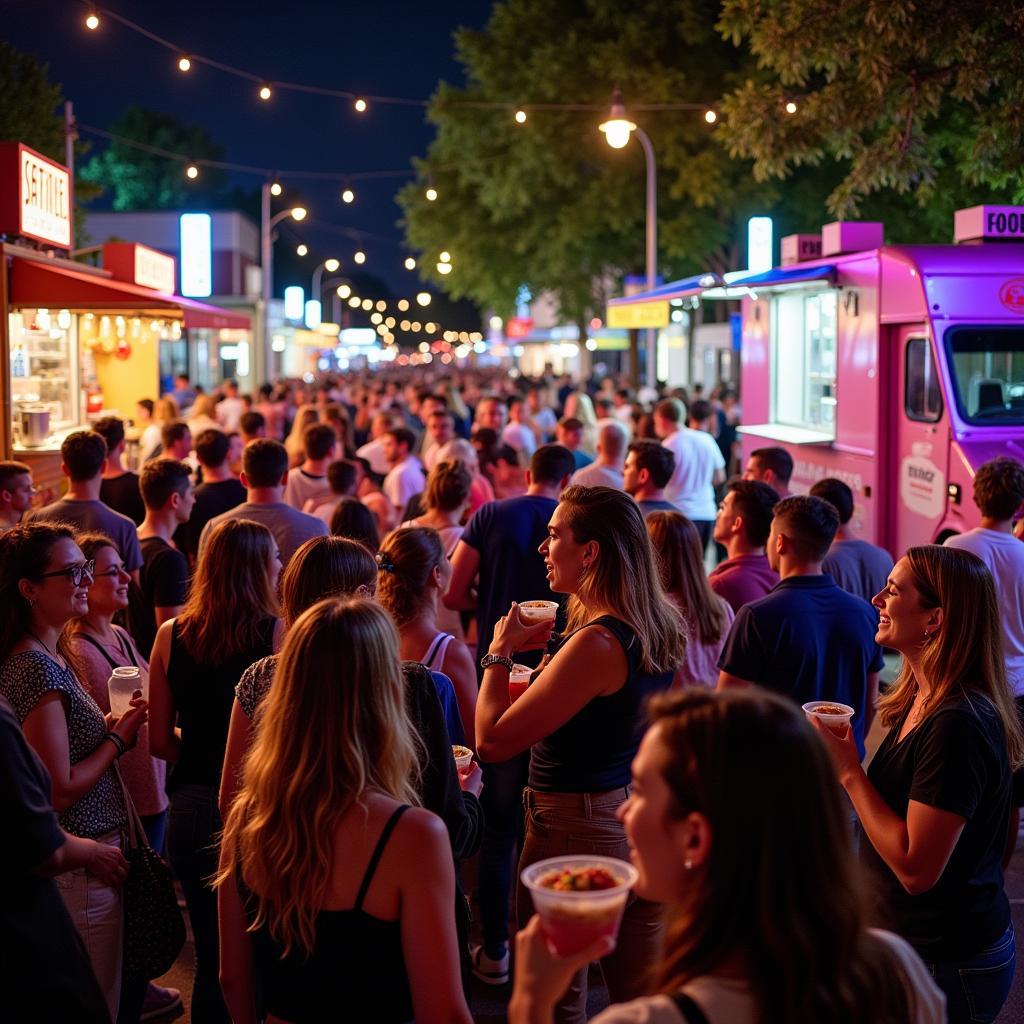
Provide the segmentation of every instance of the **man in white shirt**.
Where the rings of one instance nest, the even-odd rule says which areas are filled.
[[[596,446],[597,459],[591,464],[576,471],[571,480],[572,485],[592,486],[604,486],[622,490],[624,486],[623,475],[623,465],[629,438],[626,428],[620,423],[614,421],[605,423],[599,431]]]
[[[725,462],[713,437],[700,426],[708,421],[712,413],[709,403],[702,401],[693,402],[689,428],[684,424],[685,408],[678,399],[667,399],[654,406],[654,428],[663,445],[672,451],[677,464],[665,492],[665,499],[678,507],[697,527],[705,548],[711,536],[716,512],[714,487],[724,481]]]
[[[504,429],[501,436],[504,443],[516,450],[522,463],[527,463],[537,447],[537,438],[533,428],[528,421],[526,404],[522,396],[515,396],[509,400],[508,407],[509,423]]]
[[[415,435],[407,428],[399,427],[389,430],[384,436],[384,452],[391,468],[384,480],[382,487],[383,492],[399,515],[403,514],[410,499],[423,492],[425,482],[422,464],[411,452],[415,442]]]
[[[215,415],[224,432],[230,434],[239,430],[241,417],[246,410],[244,401],[239,397],[239,391],[237,383],[233,380],[225,381],[223,386],[224,396],[216,406]]]
[[[327,468],[336,456],[337,437],[332,427],[325,423],[312,423],[303,433],[304,462],[298,467],[289,471],[284,497],[285,502],[298,510],[303,511],[308,501],[329,497],[331,492],[327,477]]]
[[[389,430],[396,426],[398,422],[398,417],[390,411],[382,411],[373,416],[370,427],[370,434],[371,440],[360,447],[356,452],[357,457],[365,459],[369,462],[371,471],[379,477],[386,475],[390,468],[384,452],[385,436]]]

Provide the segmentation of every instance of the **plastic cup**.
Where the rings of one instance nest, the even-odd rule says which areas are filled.
[[[616,938],[629,891],[638,879],[638,873],[632,865],[619,859],[592,855],[579,855],[544,859],[529,866],[521,872],[521,880],[529,891],[543,931],[550,947],[559,956],[569,956],[579,952],[604,937]],[[540,884],[547,875],[567,869],[583,869],[589,867],[602,867],[621,883],[613,888],[589,891],[558,891]]]
[[[550,620],[553,624],[558,608],[558,603],[553,601],[532,600],[518,604],[520,619],[525,623],[539,624]]]
[[[842,735],[850,724],[855,711],[853,707],[833,701],[814,701],[803,704],[802,708],[809,719],[817,719],[834,733]],[[841,711],[833,710],[826,711],[822,709],[841,709]]]
[[[509,677],[509,695],[510,703],[514,703],[526,690],[530,682],[530,679],[534,670],[528,666],[517,664],[512,667]]]
[[[473,758],[473,752],[470,748],[457,744],[452,746],[453,754],[457,768],[462,771],[468,768],[472,762]]]
[[[108,679],[108,691],[111,713],[118,719],[130,709],[130,701],[135,691],[142,689],[141,675],[138,667],[127,666],[114,668],[111,675]]]

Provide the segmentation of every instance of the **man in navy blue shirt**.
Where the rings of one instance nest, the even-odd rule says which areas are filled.
[[[821,699],[846,703],[856,710],[851,724],[858,749],[864,755],[864,740],[873,719],[883,655],[875,640],[877,614],[867,602],[840,589],[829,575],[822,573],[822,565],[839,525],[838,513],[830,503],[816,497],[794,495],[777,503],[766,549],[771,568],[780,574],[780,582],[767,595],[740,608],[719,661],[719,688],[757,684],[793,698],[799,704]]]
[[[497,619],[508,612],[510,603],[551,598],[543,559],[538,550],[548,534],[547,525],[576,466],[571,450],[556,443],[540,446],[531,457],[526,494],[482,505],[471,519],[452,556],[453,575],[444,602],[451,609],[476,610],[478,632],[477,659],[487,654]],[[503,985],[509,980],[508,925],[513,859],[522,823],[522,791],[526,784],[529,759],[528,752],[509,761],[483,764],[483,790],[481,796],[485,825],[480,864],[479,891],[483,944],[472,949],[473,973],[486,984]],[[528,654],[516,655],[523,663],[537,664]]]

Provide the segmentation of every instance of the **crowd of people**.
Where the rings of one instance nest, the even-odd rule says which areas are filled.
[[[202,394],[181,377],[162,399],[140,402],[134,424],[109,416],[65,438],[60,452],[67,493],[41,505],[27,464],[0,461],[0,800],[8,897],[0,911],[0,1001],[17,1021],[140,1022],[175,1010],[181,994],[138,974],[123,892],[139,861],[125,839],[137,814],[150,847],[168,861],[182,893],[196,954],[190,1018],[198,1024],[295,1024],[371,1016],[382,1023],[469,1024],[474,982],[506,987],[512,1024],[585,1021],[595,962],[608,989],[602,1024],[994,1021],[1010,990],[1017,957],[1003,873],[1017,838],[1024,766],[1024,465],[1002,456],[984,465],[973,482],[981,526],[946,542],[890,553],[856,536],[856,494],[836,477],[791,494],[793,460],[784,448],[758,448],[740,460],[734,392],[636,394],[614,378],[589,388],[552,375],[532,381],[493,372],[410,376],[384,374]],[[559,956],[519,873],[545,859],[572,855],[630,861],[637,874],[615,935]],[[852,721],[836,729],[800,707],[815,700],[851,707]],[[137,686],[126,707],[112,708],[114,669]],[[886,651],[901,667],[883,686]],[[882,742],[863,768],[873,726]]]

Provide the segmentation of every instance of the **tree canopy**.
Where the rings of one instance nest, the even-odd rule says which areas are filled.
[[[910,195],[921,208],[965,192],[985,198],[1024,202],[1024,7],[1019,3],[1000,4],[979,0],[858,0],[840,5],[831,0],[723,0],[718,29],[737,45],[748,45],[760,69],[724,96],[721,136],[735,157],[751,160],[758,180],[787,177],[796,168],[837,160],[841,171],[827,201],[831,212],[841,218],[858,214],[868,198],[885,192]],[[786,103],[796,104],[795,113],[786,114]]]

